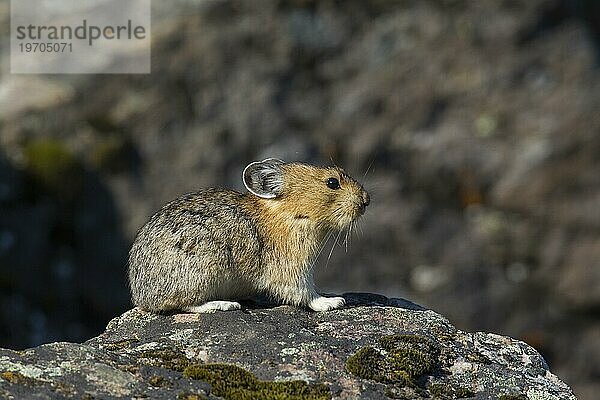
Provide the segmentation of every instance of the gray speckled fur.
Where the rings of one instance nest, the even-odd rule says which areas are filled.
[[[232,191],[209,189],[185,195],[166,204],[140,229],[130,252],[129,263],[129,278],[134,304],[150,311],[178,309],[216,299],[224,300],[245,298],[258,292],[250,280],[259,274],[262,242],[254,220],[239,205],[242,194]]]

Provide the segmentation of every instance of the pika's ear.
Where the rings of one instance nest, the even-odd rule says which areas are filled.
[[[270,199],[281,195],[283,188],[283,173],[281,166],[285,163],[281,160],[273,158],[269,158],[264,160],[251,163],[243,170],[243,181],[245,186],[249,192],[261,198]]]

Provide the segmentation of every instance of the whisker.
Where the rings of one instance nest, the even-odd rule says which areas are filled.
[[[374,162],[376,157],[374,155],[371,161],[368,166],[368,167],[363,175],[363,180],[365,180],[365,177],[366,179],[368,173]]]
[[[342,232],[343,231],[339,231],[336,237],[335,238],[334,242],[330,251],[327,259],[325,268],[327,268],[329,261],[332,255],[334,249],[340,236]]]
[[[357,227],[360,232],[360,234],[364,236],[363,223],[362,221],[361,221],[357,223]]]
[[[326,245],[333,232],[332,230],[329,230],[327,233],[320,246],[320,248],[318,252],[314,258],[311,264],[311,267],[309,268],[313,269],[318,259]]]
[[[347,253],[348,247],[348,236],[350,231],[351,223],[349,227],[346,229],[344,241],[345,248],[345,252]]]

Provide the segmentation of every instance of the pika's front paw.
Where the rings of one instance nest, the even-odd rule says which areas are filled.
[[[339,308],[345,305],[345,299],[341,297],[333,297],[329,298],[325,297],[317,297],[308,304],[310,308],[315,311],[327,311]]]

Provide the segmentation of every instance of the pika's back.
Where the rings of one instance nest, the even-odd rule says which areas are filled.
[[[232,230],[245,221],[249,222],[250,217],[240,206],[243,195],[235,191],[211,189],[206,189],[186,194],[166,204],[157,212],[151,218],[143,228],[161,232],[167,230],[174,234],[193,227],[209,226],[218,222],[221,229],[227,229],[230,224]]]

